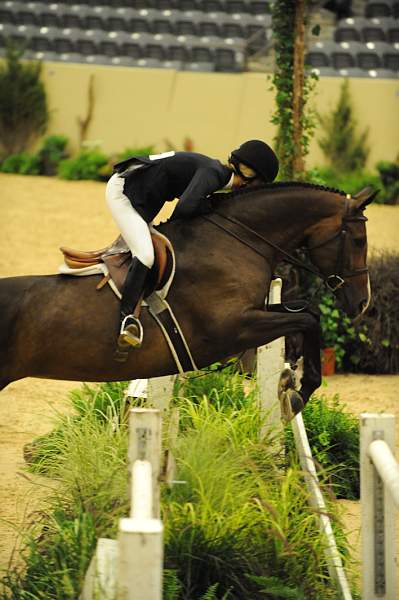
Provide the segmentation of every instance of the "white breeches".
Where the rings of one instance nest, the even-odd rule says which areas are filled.
[[[151,268],[154,262],[154,252],[149,227],[146,222],[133,207],[128,197],[123,193],[123,189],[125,180],[116,173],[109,179],[106,188],[106,201],[113,217],[125,241],[133,254],[147,267]]]

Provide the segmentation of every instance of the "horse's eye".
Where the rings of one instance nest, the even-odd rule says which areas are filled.
[[[363,238],[354,238],[353,241],[356,246],[360,248],[364,247],[364,246],[366,243],[366,239],[362,237]]]

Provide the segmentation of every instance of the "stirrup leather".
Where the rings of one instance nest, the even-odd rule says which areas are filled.
[[[118,341],[119,346],[125,346],[127,345],[135,347],[139,347],[142,345],[143,337],[143,328],[140,320],[131,314],[124,317],[122,321]]]

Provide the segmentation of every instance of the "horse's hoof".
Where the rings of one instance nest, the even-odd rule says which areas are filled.
[[[302,411],[304,404],[301,394],[295,389],[296,385],[296,379],[294,371],[288,368],[287,368],[282,371],[279,381],[278,388],[278,397],[280,401],[281,415],[283,421],[288,422],[294,418],[298,413]]]
[[[289,368],[285,368],[281,373],[278,385],[278,396],[288,389],[295,389],[296,385],[296,379],[295,374],[293,370]]]
[[[287,391],[283,392],[281,396],[279,397],[280,401],[281,417],[283,421],[287,423],[303,410],[304,406],[303,398],[300,393],[296,390],[292,389],[288,389]]]

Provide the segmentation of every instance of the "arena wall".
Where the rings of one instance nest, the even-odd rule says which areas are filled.
[[[182,149],[184,137],[192,138],[195,151],[202,152],[224,160],[231,149],[247,139],[256,138],[272,141],[275,130],[270,121],[274,108],[274,95],[266,74],[258,73],[229,74],[223,73],[201,73],[163,69],[145,69],[57,63],[45,63],[43,71],[51,112],[51,122],[48,134],[56,133],[67,135],[71,141],[72,150],[77,150],[79,143],[79,120],[87,116],[89,80],[93,74],[94,104],[93,116],[88,129],[87,139],[98,143],[106,153],[116,153],[126,148],[153,145],[157,152],[165,151],[170,143],[177,149]],[[351,79],[350,89],[358,120],[359,131],[368,127],[370,149],[369,168],[381,159],[394,160],[398,154],[399,122],[398,118],[399,86],[398,80]],[[334,108],[340,92],[342,78],[324,78],[319,81],[312,101],[316,109],[323,114]],[[316,139],[312,141],[307,165],[323,164],[323,156],[318,145]]]

